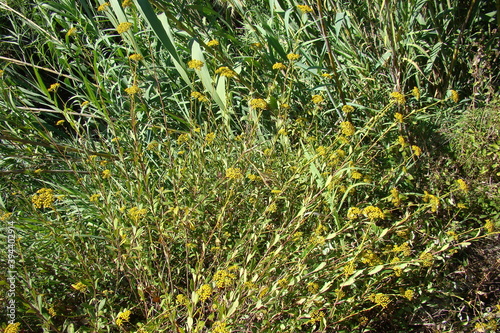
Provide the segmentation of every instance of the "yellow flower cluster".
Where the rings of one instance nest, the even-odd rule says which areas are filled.
[[[236,76],[238,74],[229,68],[224,66],[219,68],[215,71],[215,73],[225,77],[232,78]]]
[[[73,27],[69,29],[66,34],[66,37],[70,37],[71,36],[76,35],[77,29],[74,27]]]
[[[451,99],[456,103],[460,102],[459,101],[459,95],[457,91],[455,90],[451,90]]]
[[[324,98],[320,95],[313,95],[312,98],[312,102],[315,104],[319,104],[323,102],[324,100]]]
[[[250,107],[254,108],[255,109],[261,109],[263,110],[267,108],[267,102],[263,99],[252,99],[250,102]]]
[[[405,96],[399,92],[392,92],[390,95],[390,96],[396,104],[400,105],[404,105],[406,101]]]
[[[207,46],[210,47],[215,47],[219,45],[219,42],[216,40],[209,40],[211,41],[207,42]]]
[[[391,201],[395,207],[397,207],[401,205],[401,200],[400,195],[398,189],[394,188],[392,189],[391,190]]]
[[[188,62],[187,64],[190,69],[200,70],[203,66],[204,65],[203,61],[194,59],[189,61]]]
[[[415,145],[412,145],[411,148],[415,156],[417,156],[417,157],[421,155],[422,153],[422,152],[421,148]]]
[[[123,22],[119,24],[116,29],[119,34],[125,33],[126,31],[130,30],[133,24],[129,22]]]
[[[354,261],[350,261],[348,264],[343,267],[343,273],[345,276],[349,276],[353,274],[356,267]]]
[[[203,102],[207,102],[210,100],[207,97],[199,92],[195,91],[194,90],[191,94],[191,97],[198,99],[198,101]]]
[[[277,62],[279,63],[275,63],[272,67],[273,70],[284,70],[286,69],[286,65],[282,64],[284,63]]]
[[[144,218],[147,213],[147,210],[144,208],[141,209],[137,207],[133,207],[129,209],[128,213],[132,220],[136,221],[136,222],[141,219]]]
[[[366,264],[370,266],[373,266],[378,265],[383,263],[379,256],[371,250],[366,250],[365,252],[364,250],[361,256],[361,262]]]
[[[392,251],[397,253],[401,253],[405,256],[410,256],[411,252],[411,249],[408,243],[409,242],[406,242],[400,245],[394,245]]]
[[[368,299],[373,302],[383,307],[384,308],[386,308],[391,301],[388,295],[386,295],[382,293],[376,293],[378,294],[374,294],[370,295]]]
[[[189,141],[189,135],[190,134],[184,133],[180,135],[179,136],[177,139],[177,144],[181,145],[182,144]]]
[[[372,220],[375,219],[384,219],[385,216],[383,212],[380,208],[373,206],[367,206],[367,207],[363,209],[363,215],[364,215],[370,219]]]
[[[428,267],[432,266],[434,262],[434,255],[428,252],[423,252],[419,257],[420,260],[422,260],[422,263],[424,267]]]
[[[211,295],[213,291],[212,287],[208,284],[204,284],[195,292],[198,294],[199,298],[202,302],[206,301]]]
[[[107,9],[108,6],[109,8],[110,4],[111,3],[107,2],[105,3],[104,3],[99,6],[98,5],[97,11],[103,11]]]
[[[102,178],[105,179],[111,178],[111,171],[108,169],[107,169],[103,171],[102,174]]]
[[[398,144],[399,144],[403,147],[405,147],[407,144],[405,138],[402,136],[398,136]]]
[[[243,177],[243,176],[242,172],[240,168],[228,168],[226,171],[226,177],[230,179],[239,179]]]
[[[247,177],[250,181],[256,181],[261,180],[261,177],[257,175],[252,174],[248,174]]]
[[[310,312],[310,318],[311,316],[310,322],[313,323],[322,321],[325,315],[323,311],[318,310],[314,310],[311,314]]]
[[[288,55],[287,53],[287,59],[291,61],[295,61],[299,59],[300,57],[300,55],[298,54],[293,53],[289,53]]]
[[[428,202],[431,206],[431,210],[432,212],[436,212],[439,207],[439,198],[436,196],[430,194],[426,191],[424,191],[423,201],[426,202]]]
[[[342,107],[342,111],[346,114],[352,113],[354,111],[354,107],[350,105],[343,105]]]
[[[11,217],[12,215],[12,213],[4,211],[0,211],[0,221],[5,221]]]
[[[132,2],[133,4],[132,0],[124,0],[122,3],[122,8],[124,8],[132,6]]]
[[[353,220],[357,218],[362,214],[362,210],[360,208],[356,207],[350,207],[348,210],[347,217],[349,220]]]
[[[183,294],[178,294],[176,297],[176,303],[181,306],[187,306],[189,303],[189,299]]]
[[[53,194],[53,190],[48,188],[40,188],[32,198],[32,203],[34,204],[35,208],[51,208],[55,199]]]
[[[319,286],[318,284],[314,282],[311,282],[307,284],[307,289],[309,293],[314,294],[319,290]]]
[[[346,136],[350,136],[354,135],[355,131],[354,125],[350,122],[348,121],[344,121],[343,123],[342,121],[340,125],[342,133],[343,134]]]
[[[421,95],[419,90],[418,87],[414,87],[412,90],[412,95],[416,98],[414,99],[419,100]]]
[[[119,313],[117,317],[116,322],[117,326],[122,326],[123,324],[123,322],[128,322],[131,314],[131,312],[130,310],[126,310],[124,311]]]
[[[94,194],[90,196],[89,201],[92,202],[97,202],[101,195],[102,194],[96,193],[98,194]]]
[[[60,83],[53,83],[55,84],[50,84],[52,85],[48,88],[48,92],[53,92],[58,91],[56,90],[60,87]]]
[[[491,233],[495,231],[495,226],[492,220],[488,219],[485,222],[484,228],[485,228],[487,232]]]
[[[216,136],[214,132],[211,132],[207,134],[205,138],[205,142],[208,144],[211,144],[214,140]]]
[[[323,146],[318,146],[320,147],[316,148],[316,153],[320,156],[325,156],[327,153],[327,151],[325,147]]]
[[[468,192],[469,190],[468,184],[462,179],[459,179],[456,181],[458,185],[460,190],[464,192]]]
[[[81,282],[77,282],[79,283],[73,284],[71,285],[73,289],[74,289],[81,292],[85,292],[85,291],[87,288],[87,286]]]
[[[274,203],[271,203],[268,207],[267,205],[266,212],[269,213],[275,213],[277,211],[277,207],[276,203],[272,202]]]
[[[306,5],[297,5],[297,7],[301,12],[305,13],[309,13],[313,12],[313,10],[310,6]]]
[[[18,333],[19,331],[20,323],[12,323],[8,325],[7,326],[4,331],[4,333]]]
[[[354,172],[351,172],[351,178],[354,178],[352,179],[358,180],[362,178],[363,176],[360,172],[356,171],[352,171]]]
[[[214,274],[213,279],[213,280],[218,288],[226,288],[232,285],[232,284],[236,278],[235,274],[231,273],[227,270],[219,270]]]
[[[227,326],[227,324],[219,321],[215,321],[212,326],[212,330],[211,333],[229,333],[231,332],[229,328],[225,327]]]
[[[400,123],[403,123],[404,121],[404,117],[401,113],[397,112],[394,115],[395,120]]]
[[[407,299],[411,301],[412,299],[413,301],[414,295],[414,291],[410,289],[408,289],[403,292],[402,291],[402,296]]]
[[[132,86],[125,89],[125,92],[129,95],[131,96],[136,94],[139,93],[140,93],[141,89],[136,85],[132,85]]]
[[[129,58],[130,60],[137,61],[143,60],[143,56],[139,54],[135,53],[129,56]]]

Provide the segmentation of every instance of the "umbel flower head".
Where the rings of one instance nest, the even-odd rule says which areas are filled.
[[[250,102],[250,106],[255,109],[265,109],[267,108],[267,104],[265,100],[261,99],[252,99]]]
[[[131,28],[133,24],[129,22],[121,22],[117,27],[117,29],[116,29],[119,34],[121,34],[127,31]]]
[[[122,326],[124,322],[128,322],[131,314],[131,311],[129,310],[124,310],[124,311],[119,313],[116,319],[116,325],[118,326]]]
[[[215,73],[225,77],[232,78],[236,76],[238,74],[229,68],[224,66],[219,68],[215,71]]]
[[[192,60],[191,60],[187,63],[188,67],[192,69],[199,70],[203,67],[204,64],[203,61],[194,59]]]
[[[125,89],[125,91],[127,94],[131,96],[136,94],[140,92],[141,91],[139,87],[136,85],[132,85],[132,86]]]

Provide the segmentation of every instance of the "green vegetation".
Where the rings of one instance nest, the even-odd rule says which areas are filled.
[[[162,0],[36,1],[0,2],[2,44],[0,48],[0,214],[2,243],[8,251],[1,251],[0,300],[15,303],[15,321],[2,309],[0,329],[6,332],[297,332],[462,331],[495,332],[500,318],[500,292],[489,286],[499,282],[498,234],[500,210],[500,139],[497,11],[492,1],[375,0],[298,2],[291,0],[166,1]]]

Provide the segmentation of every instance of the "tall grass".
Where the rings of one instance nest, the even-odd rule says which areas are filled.
[[[498,298],[481,303],[462,301],[462,294],[441,280],[471,243],[494,234],[497,215],[468,209],[474,203],[468,178],[459,173],[437,172],[432,163],[444,149],[432,150],[438,133],[431,128],[468,106],[471,80],[494,92],[495,75],[489,85],[470,73],[472,55],[464,52],[466,41],[487,44],[496,37],[476,37],[480,30],[493,27],[495,21],[487,3],[474,0],[464,14],[457,2],[413,1],[324,2],[306,4],[275,0],[268,3],[231,1],[213,7],[210,2],[122,1],[100,2],[56,0],[39,2],[35,8],[23,9],[0,3],[5,18],[4,37],[11,45],[2,57],[0,140],[2,189],[0,217],[6,227],[16,225],[16,321],[1,327],[7,332],[27,331],[68,332],[305,332],[418,330],[425,326],[437,327],[440,317],[428,315],[434,307],[445,307],[451,319],[444,330],[481,329],[494,331],[498,321],[484,309],[497,306]],[[2,277],[5,300],[9,300],[7,273]],[[25,49],[26,37],[37,52]],[[444,181],[429,178],[438,173]]]

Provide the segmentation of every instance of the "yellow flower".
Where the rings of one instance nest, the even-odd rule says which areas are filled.
[[[216,136],[214,132],[211,132],[207,134],[205,138],[205,142],[208,144],[211,144],[214,140]]]
[[[97,202],[99,199],[101,195],[102,194],[97,194],[99,193],[95,194],[94,194],[90,196],[89,201],[92,202]]]
[[[218,288],[224,288],[228,287],[232,285],[236,278],[236,275],[226,270],[219,270],[214,274],[213,279],[213,280]]]
[[[309,293],[314,294],[319,290],[319,285],[317,283],[311,282],[307,284],[307,288]]]
[[[137,207],[133,207],[128,211],[130,218],[136,222],[140,219],[144,218],[147,213],[147,210],[144,208],[140,209]]]
[[[177,139],[177,144],[180,145],[184,143],[189,141],[189,135],[188,133],[184,133],[180,135],[179,136]]]
[[[405,256],[409,256],[411,253],[411,248],[408,242],[406,242],[400,245],[394,245],[392,251],[397,253],[401,253]]]
[[[278,132],[278,135],[282,135],[286,136],[288,134],[285,128],[281,128]]]
[[[272,69],[275,70],[285,70],[287,66],[282,63],[278,62],[278,63],[273,64]]]
[[[124,8],[132,6],[132,0],[124,0],[122,3],[122,8]]]
[[[362,214],[362,210],[360,208],[356,207],[350,207],[348,210],[347,217],[349,220],[353,220],[357,218],[358,218],[358,216]]]
[[[313,10],[310,6],[306,5],[297,5],[297,7],[301,12],[305,13],[309,13],[313,12]]]
[[[203,284],[196,292],[198,295],[200,300],[203,302],[208,299],[211,295],[213,291],[212,287],[208,284]]]
[[[495,228],[494,222],[489,219],[487,219],[485,224],[484,227],[487,231],[489,233],[490,233],[494,232]]]
[[[324,73],[320,75],[325,78],[330,79],[333,77],[332,74],[327,73]]]
[[[355,263],[352,261],[351,260],[348,264],[343,267],[343,273],[345,276],[349,276],[353,274],[356,267],[355,268]]]
[[[187,64],[190,69],[200,70],[203,66],[204,65],[203,61],[194,59],[189,61],[188,62]]]
[[[259,49],[263,47],[263,45],[261,43],[257,42],[253,43],[250,44],[250,45],[252,48]]]
[[[354,107],[350,105],[343,105],[342,107],[342,111],[346,114],[348,114],[354,111]]]
[[[207,42],[207,46],[210,47],[214,47],[219,45],[219,42],[216,40],[209,40],[211,41]]]
[[[424,191],[423,201],[425,202],[429,202],[431,207],[431,211],[434,212],[436,212],[439,207],[439,198],[436,196],[430,194],[426,191]]]
[[[107,169],[102,172],[102,177],[103,179],[107,179],[111,177],[111,171]]]
[[[194,91],[191,93],[191,97],[198,99],[198,101],[203,102],[207,102],[209,101],[207,97],[204,95],[196,91]]]
[[[131,314],[131,312],[130,310],[126,310],[124,311],[119,313],[116,320],[116,324],[119,326],[123,325],[123,322],[128,322]]]
[[[211,333],[231,333],[230,329],[229,329],[225,326],[228,324],[219,321],[215,321],[212,326],[212,330]]]
[[[87,286],[81,282],[77,282],[79,283],[73,284],[71,285],[73,289],[74,289],[81,292],[85,292],[85,291],[87,288]]]
[[[407,145],[407,144],[404,137],[402,136],[398,136],[398,143],[403,147]]]
[[[263,99],[252,99],[250,102],[250,107],[254,108],[255,109],[266,109],[267,107],[267,102]]]
[[[389,297],[389,296],[386,295],[382,293],[378,293],[375,295],[371,295],[369,299],[378,305],[382,306],[382,308],[386,308],[391,301]]]
[[[323,102],[324,100],[324,98],[320,95],[313,95],[312,98],[312,102],[315,104],[319,104]]]
[[[463,191],[464,192],[468,192],[469,188],[467,183],[462,179],[459,179],[456,181],[459,187],[459,189]]]
[[[421,95],[419,90],[418,87],[414,87],[412,90],[412,95],[416,98],[414,99],[419,100]]]
[[[4,70],[0,70],[0,77],[2,77],[4,73]]]
[[[417,157],[421,155],[422,153],[422,152],[421,148],[415,145],[412,145],[411,148],[415,156],[417,156]]]
[[[290,109],[290,105],[287,103],[282,103],[281,106],[282,109]]]
[[[256,181],[261,180],[261,177],[258,176],[253,174],[248,174],[247,177],[250,181]]]
[[[103,11],[107,9],[108,6],[109,8],[110,4],[111,3],[107,2],[102,4],[97,8],[97,11]]]
[[[66,34],[66,37],[70,37],[71,36],[76,35],[77,29],[74,27],[73,27],[69,29]]]
[[[125,91],[128,95],[132,96],[136,94],[141,92],[141,89],[136,85],[132,85],[132,86],[125,89]]]
[[[394,117],[397,122],[402,123],[404,122],[404,116],[400,113],[398,112],[394,114]]]
[[[240,168],[228,168],[226,171],[226,177],[230,179],[240,179],[244,176],[243,175]]]
[[[267,205],[266,212],[271,213],[273,213],[277,211],[277,207],[276,203],[272,202],[274,203],[271,203],[268,207]]]
[[[48,188],[40,188],[32,198],[32,203],[34,204],[35,208],[51,208],[55,199],[53,194],[53,190]]]
[[[392,188],[394,189],[391,189],[391,202],[395,205],[393,206],[397,207],[401,205],[401,199],[399,195],[399,191],[395,188]]]
[[[325,156],[327,152],[326,148],[324,146],[320,146],[316,149],[316,153],[320,156]]]
[[[52,318],[53,317],[57,315],[57,314],[54,308],[52,307],[51,306],[48,310],[48,312]]]
[[[158,147],[159,143],[156,141],[155,140],[151,141],[147,146],[146,149],[149,151],[154,150]]]
[[[450,98],[456,103],[460,102],[459,101],[459,95],[457,91],[455,90],[450,90],[451,94]]]
[[[60,87],[60,83],[54,83],[53,85],[52,83],[48,90],[48,92],[53,92],[58,91],[56,90]]]
[[[59,126],[64,124],[65,120],[59,120],[56,122],[56,126]]]
[[[130,55],[129,58],[130,60],[137,61],[143,60],[143,56],[139,54],[133,53],[135,54]]]
[[[5,221],[11,217],[12,215],[12,213],[8,212],[0,211],[0,221]]]
[[[423,252],[420,256],[419,259],[422,260],[422,263],[424,267],[428,267],[432,266],[434,261],[434,257],[431,253],[427,252]]]
[[[363,209],[363,215],[364,215],[370,219],[372,220],[375,219],[384,219],[385,215],[384,214],[380,208],[373,206],[368,206]]]
[[[189,304],[189,300],[186,296],[182,294],[178,294],[176,297],[176,303],[179,305],[183,306],[187,306]]]
[[[360,172],[356,171],[353,171],[351,174],[351,178],[355,179],[357,180],[362,178],[363,176]]]
[[[8,325],[7,326],[4,331],[4,333],[18,333],[19,331],[19,329],[20,323],[12,323]]]
[[[313,323],[322,321],[325,315],[323,311],[318,310],[314,310],[311,314],[310,312],[310,318],[311,316],[310,322]]]
[[[406,101],[405,96],[399,92],[392,92],[390,95],[390,96],[394,101],[396,104],[400,105],[404,105]]]
[[[289,53],[288,55],[287,53],[287,58],[288,60],[293,61],[297,60],[301,57],[299,56],[301,55],[293,53]]]
[[[220,75],[223,76],[230,78],[234,77],[238,74],[237,73],[227,67],[224,66],[219,68],[215,71],[215,73]]]
[[[90,103],[89,101],[85,101],[83,102],[82,102],[81,106],[82,108],[86,106]]]
[[[133,24],[129,22],[123,22],[119,24],[116,29],[119,34],[121,34],[127,31],[131,28]]]
[[[341,125],[342,134],[344,134],[346,136],[351,136],[355,134],[355,130],[354,126],[351,122],[347,121],[343,121],[345,122],[341,122],[340,127]]]

